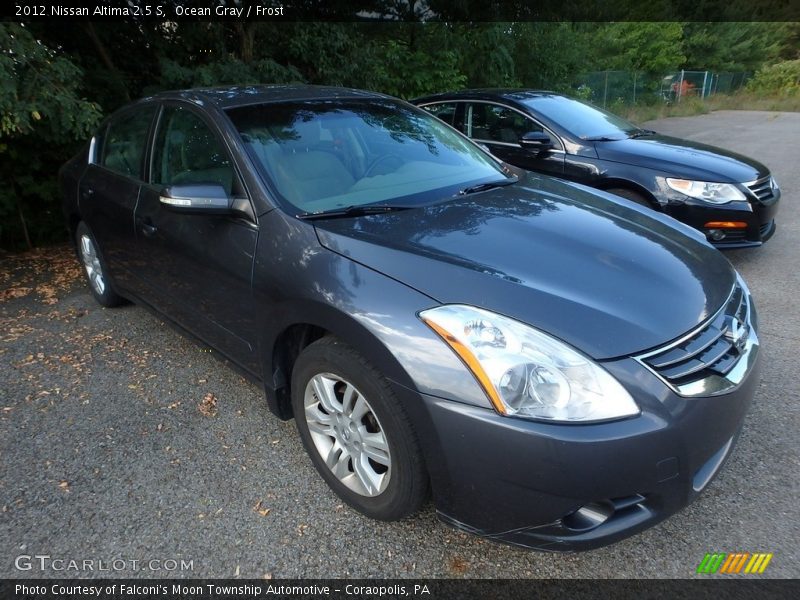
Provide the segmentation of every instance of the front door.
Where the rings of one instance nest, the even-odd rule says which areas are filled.
[[[465,133],[475,141],[488,147],[493,155],[506,162],[524,169],[556,176],[562,176],[564,171],[564,153],[559,140],[533,119],[514,109],[496,104],[478,101],[467,104],[464,121]],[[518,141],[524,134],[536,131],[550,134],[553,146],[544,150],[523,148]]]
[[[251,284],[251,275],[258,230],[254,220],[224,215],[187,214],[174,211],[160,202],[161,192],[170,185],[215,183],[223,186],[230,197],[247,197],[228,150],[209,122],[191,108],[180,105],[166,105],[159,117],[150,164],[149,182],[143,185],[135,216],[138,245],[146,265],[143,275],[149,285],[151,296],[182,326],[253,374],[260,375],[256,355],[255,315]]]

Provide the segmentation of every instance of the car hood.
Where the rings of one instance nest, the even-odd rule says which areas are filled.
[[[597,359],[619,357],[659,346],[689,331],[716,312],[730,293],[736,274],[727,259],[684,225],[616,197],[550,178],[530,175],[523,182],[431,206],[386,214],[314,222],[321,245],[401,282],[442,303],[465,303],[507,315],[552,334]]]
[[[612,141],[596,142],[595,147],[600,159],[640,166],[661,171],[676,177],[719,182],[750,182],[770,174],[767,167],[755,160],[720,148],[688,140],[655,134],[636,138],[628,138]]]

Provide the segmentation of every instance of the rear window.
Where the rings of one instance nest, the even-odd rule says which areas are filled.
[[[455,117],[457,110],[457,105],[454,103],[436,103],[438,104],[427,105],[422,108],[435,116],[449,125],[455,125]]]
[[[150,126],[156,110],[156,106],[147,106],[128,112],[113,119],[108,126],[102,141],[101,155],[99,163],[105,167],[120,174],[138,179],[142,178],[143,157]]]

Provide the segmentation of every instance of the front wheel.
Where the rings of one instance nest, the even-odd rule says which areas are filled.
[[[653,203],[642,194],[633,190],[625,188],[612,188],[606,190],[607,192],[627,199],[638,204],[652,209],[654,208]]]
[[[326,337],[308,346],[299,356],[292,372],[292,400],[295,419],[303,443],[320,475],[343,500],[367,516],[382,520],[398,520],[418,510],[427,496],[428,480],[414,429],[408,417],[392,391],[387,380],[359,354],[334,338]]]
[[[93,235],[85,223],[81,221],[76,229],[76,242],[78,255],[83,265],[83,269],[91,292],[97,301],[103,306],[112,307],[122,304],[124,300],[114,291],[108,278],[106,266],[96,241]]]

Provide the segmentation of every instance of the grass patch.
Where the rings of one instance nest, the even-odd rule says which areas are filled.
[[[684,98],[681,102],[672,104],[643,105],[625,106],[618,111],[620,115],[636,123],[663,118],[700,115],[717,110],[752,110],[800,112],[800,95],[768,96],[744,91],[735,94],[727,95],[721,94],[712,96],[702,101],[697,98]]]

